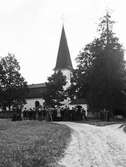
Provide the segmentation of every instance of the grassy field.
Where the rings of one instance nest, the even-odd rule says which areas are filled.
[[[8,120],[0,120],[0,167],[47,167],[49,166],[53,167],[58,165],[56,163],[62,155],[66,146],[70,139],[70,129],[63,125],[53,124],[55,123],[50,123],[35,121],[22,121],[12,122]]]

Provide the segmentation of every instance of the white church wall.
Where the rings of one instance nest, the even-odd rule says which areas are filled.
[[[66,82],[67,82],[65,86],[63,86],[64,90],[65,90],[70,87],[71,83],[71,79],[72,73],[69,69],[62,69],[61,71],[64,76],[66,76]],[[65,106],[68,106],[70,102],[70,99],[68,98],[64,100],[61,104]],[[58,72],[57,70],[56,72]]]
[[[65,86],[64,85],[64,90],[68,88],[71,84],[71,80],[72,72],[68,69],[61,69],[62,74],[65,76],[66,76],[66,82],[67,82]],[[54,71],[57,73],[59,70]]]
[[[71,80],[72,72],[70,70],[66,69],[63,69],[61,70],[64,76],[66,76],[66,80],[67,82],[65,86],[64,85],[64,89],[68,88],[71,84]]]
[[[31,99],[26,99],[26,103],[23,108],[23,109],[26,108],[26,109],[35,108],[35,102],[38,101],[39,101],[40,105],[43,106],[44,100],[45,99],[39,98],[35,98]]]

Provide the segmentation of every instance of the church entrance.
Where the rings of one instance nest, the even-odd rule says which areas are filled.
[[[35,101],[35,108],[38,108],[40,106],[40,102],[39,101]]]

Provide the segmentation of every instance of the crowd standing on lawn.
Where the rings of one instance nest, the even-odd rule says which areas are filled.
[[[56,108],[40,108],[42,107],[36,108],[30,108],[29,110],[25,108],[23,111],[16,109],[14,112],[12,120],[14,121],[19,120],[38,120],[42,121],[40,120],[55,121],[76,121],[87,120],[87,115],[85,110],[80,106],[76,106],[71,109],[69,107],[59,108],[60,107]]]

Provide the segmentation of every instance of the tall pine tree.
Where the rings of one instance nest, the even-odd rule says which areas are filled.
[[[115,23],[111,20],[111,16],[107,13],[102,19],[102,20],[99,25],[99,29],[100,35],[98,38],[94,39],[94,41],[87,45],[86,46],[80,53],[77,58],[78,65],[77,68],[74,73],[72,82],[71,91],[73,94],[73,89],[78,98],[79,97],[83,97],[87,99],[88,103],[91,108],[100,110],[105,108],[111,111],[118,109],[124,108],[125,103],[126,99],[124,93],[123,95],[123,91],[125,88],[125,79],[126,73],[124,57],[124,50],[122,46],[119,42],[119,40],[115,35],[112,30],[113,23]]]

